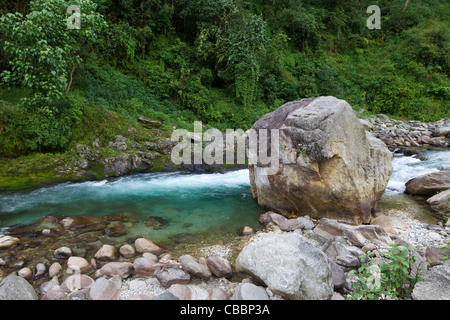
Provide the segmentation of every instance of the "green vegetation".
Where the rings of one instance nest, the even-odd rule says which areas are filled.
[[[421,276],[426,272],[426,261],[423,265],[418,258],[418,253],[407,245],[405,246],[393,244],[386,252],[382,253],[383,257],[387,262],[376,263],[366,255],[360,257],[363,262],[357,271],[353,271],[348,277],[356,277],[355,281],[352,286],[352,293],[349,299],[354,300],[377,300],[385,298],[409,299],[416,283],[422,280]]]
[[[445,1],[431,0],[412,1],[405,7],[405,0],[376,1],[381,10],[381,29],[367,29],[366,24],[368,3],[364,1],[280,0],[175,0],[170,2],[154,0],[32,0],[10,1],[0,0],[0,157],[16,157],[39,153],[68,153],[76,144],[97,137],[106,141],[118,134],[126,136],[128,127],[138,127],[137,119],[140,115],[163,122],[161,130],[170,132],[174,126],[191,129],[194,120],[202,120],[206,127],[247,129],[264,114],[274,110],[287,101],[322,95],[332,95],[346,100],[357,110],[363,108],[370,113],[385,113],[391,116],[430,121],[450,115],[448,101],[450,96],[449,73],[450,8]],[[81,29],[68,29],[68,4],[80,6]]]

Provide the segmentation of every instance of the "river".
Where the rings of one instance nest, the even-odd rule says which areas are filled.
[[[156,241],[163,241],[180,235],[206,233],[212,237],[221,237],[225,235],[235,235],[240,227],[247,226],[259,228],[257,218],[262,212],[251,195],[248,170],[239,170],[221,174],[156,173],[150,174],[140,174],[104,181],[76,183],[65,183],[54,186],[28,190],[0,192],[0,228],[18,224],[30,224],[47,215],[75,216],[79,215],[100,216],[124,216],[137,220],[127,232],[127,238],[144,236]],[[379,203],[379,207],[386,214],[399,215],[428,223],[437,223],[423,198],[403,194],[405,181],[422,174],[450,168],[450,151],[428,151],[423,154],[426,160],[398,155],[394,155],[393,164],[394,169],[385,193]]]

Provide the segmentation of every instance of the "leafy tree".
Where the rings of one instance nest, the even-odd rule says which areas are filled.
[[[82,61],[82,52],[95,42],[101,30],[106,24],[102,16],[95,11],[97,5],[90,0],[80,0],[72,1],[72,4],[77,5],[81,11],[81,29],[68,29],[67,19],[71,15],[67,13],[68,5],[65,0],[35,0],[30,2],[30,13],[25,16],[20,13],[9,13],[0,18],[0,31],[4,34],[5,38],[3,49],[10,59],[9,63],[10,69],[2,72],[1,77],[2,82],[7,85],[17,85],[31,89],[33,93],[32,99],[24,99],[25,105],[33,109],[44,108],[46,113],[52,113],[51,107],[63,97],[64,93],[70,89],[71,78],[75,69]]]

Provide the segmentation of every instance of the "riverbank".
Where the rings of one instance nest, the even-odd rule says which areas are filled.
[[[142,238],[130,239],[121,245],[111,245],[107,236],[96,237],[105,226],[104,220],[85,217],[60,219],[54,216],[49,216],[41,220],[38,226],[11,228],[0,237],[9,237],[10,246],[5,253],[4,246],[0,260],[1,267],[0,281],[12,274],[17,274],[31,284],[38,299],[63,300],[109,299],[118,300],[145,300],[158,299],[205,300],[213,299],[228,300],[245,299],[249,297],[236,292],[244,282],[252,284],[251,290],[268,300],[279,300],[286,299],[250,277],[236,271],[236,259],[245,247],[256,239],[274,234],[283,234],[296,233],[301,235],[318,250],[325,250],[329,245],[329,239],[324,231],[324,224],[332,220],[320,221],[312,220],[307,217],[289,220],[294,223],[283,224],[283,217],[271,214],[271,223],[265,218],[260,217],[261,227],[255,234],[233,237],[225,241],[211,238],[198,241],[194,244],[183,244],[173,247]],[[450,228],[439,225],[428,225],[412,219],[400,218],[395,224],[404,226],[401,236],[393,234],[391,230],[381,238],[368,238],[370,243],[376,243],[364,251],[372,256],[379,256],[385,249],[380,241],[392,241],[386,239],[390,237],[399,243],[407,243],[416,250],[421,259],[433,266],[441,264],[443,256],[440,249],[450,241]],[[343,299],[351,293],[351,280],[348,276],[350,269],[341,264],[339,285],[335,284],[335,293],[332,299]],[[73,270],[80,270],[82,275],[78,282],[71,283],[74,279]],[[352,241],[345,246],[353,254],[362,250],[355,247],[348,247]]]
[[[444,118],[435,122],[405,121],[397,119],[393,119],[383,114],[379,114],[365,119],[359,119],[365,129],[373,133],[378,138],[384,142],[392,152],[397,151],[407,150],[406,155],[414,154],[409,151],[411,147],[436,148],[446,148],[450,147],[450,118]]]

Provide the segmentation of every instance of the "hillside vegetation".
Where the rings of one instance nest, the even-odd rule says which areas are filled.
[[[382,0],[375,2],[381,8],[381,29],[370,29],[366,27],[368,1],[344,0],[122,0],[52,0],[14,1],[0,0],[0,68],[1,76],[0,99],[0,156],[9,158],[39,153],[68,152],[76,143],[91,141],[96,137],[106,141],[117,134],[126,135],[129,127],[137,124],[137,117],[142,116],[162,121],[162,130],[171,131],[174,126],[192,129],[194,120],[201,120],[207,127],[247,129],[264,114],[274,110],[287,101],[322,95],[332,95],[346,100],[357,110],[364,109],[369,113],[385,113],[391,116],[428,121],[450,116],[449,97],[450,8],[448,1],[428,0]],[[70,15],[66,11],[69,4],[79,5],[81,12],[81,29],[68,29],[66,21]]]

